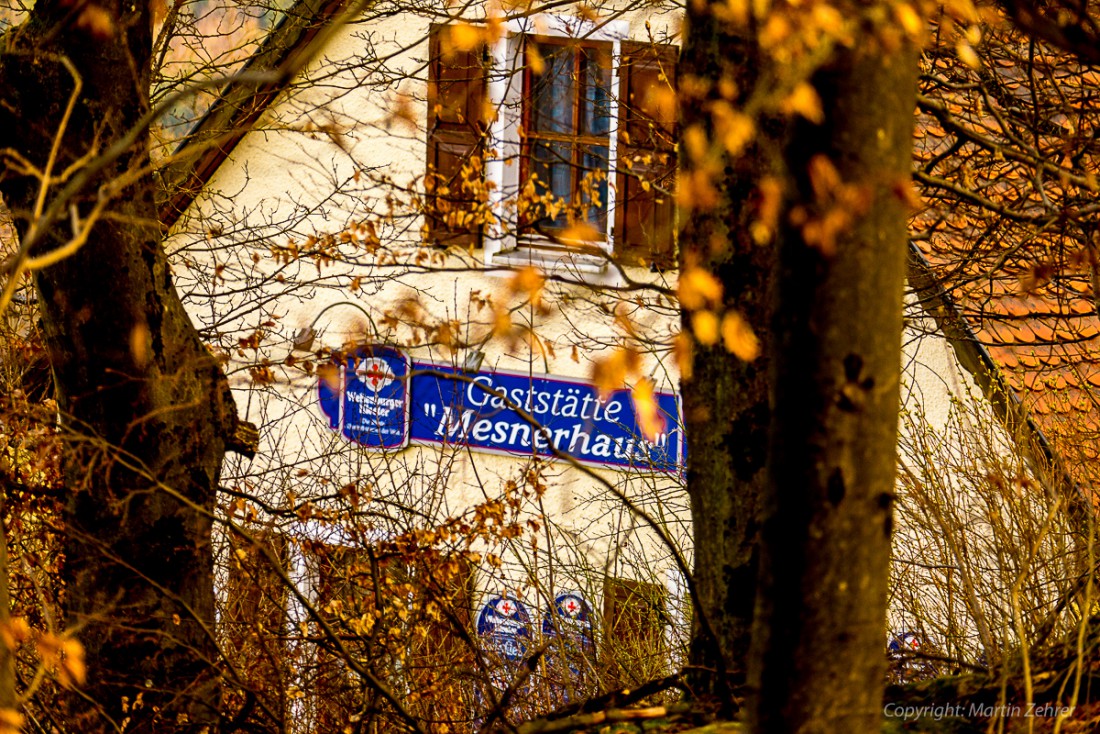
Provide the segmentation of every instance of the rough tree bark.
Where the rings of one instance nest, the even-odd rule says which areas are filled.
[[[883,648],[895,458],[908,188],[917,64],[915,49],[886,46],[870,26],[849,49],[840,48],[812,80],[825,109],[823,125],[804,124],[793,132],[784,157],[790,174],[781,243],[773,344],[772,375],[775,399],[770,436],[769,491],[765,507],[758,600],[750,662],[750,684],[757,693],[749,709],[755,732],[859,732],[879,730],[885,662]]]
[[[712,181],[717,194],[716,206],[694,210],[685,220],[679,239],[681,270],[700,265],[716,276],[724,288],[724,309],[740,312],[760,339],[763,355],[750,363],[733,357],[722,344],[695,347],[693,375],[682,384],[686,431],[690,438],[687,478],[693,521],[695,602],[698,607],[692,637],[689,678],[695,695],[714,696],[730,704],[732,688],[743,683],[755,601],[759,506],[766,482],[767,434],[770,413],[767,347],[769,339],[775,257],[772,235],[750,225],[759,221],[760,183],[782,166],[777,154],[782,121],[773,120],[758,133],[748,150],[732,157],[725,151]],[[722,3],[688,3],[680,66],[683,89],[706,89],[706,93],[682,97],[682,129],[700,126],[714,139],[713,105],[723,100],[715,79],[734,81],[739,94],[732,104],[740,106],[756,92],[757,77],[762,67],[762,55],[751,26],[735,33],[729,24],[717,20],[711,8]],[[691,171],[700,165],[682,152],[681,170]],[[691,333],[691,313],[683,312],[683,332]]]
[[[237,417],[224,376],[192,326],[176,294],[161,242],[152,178],[146,172],[120,194],[77,253],[36,275],[63,425],[71,441],[64,459],[68,502],[65,578],[68,621],[85,647],[89,666],[86,696],[71,696],[72,731],[112,731],[128,717],[128,731],[197,731],[216,720],[218,702],[210,520],[221,463]],[[24,238],[31,229],[41,181],[14,154],[42,171],[57,136],[61,135],[55,174],[73,166],[77,176],[135,126],[149,108],[150,4],[106,0],[97,4],[38,0],[27,23],[8,33],[0,65],[0,150],[6,149],[0,185]],[[52,224],[31,254],[40,254],[69,240],[105,184],[149,165],[144,132],[74,194],[64,220]],[[83,86],[67,127],[61,121],[75,83],[62,59],[70,60]],[[140,693],[145,706],[124,710]],[[71,178],[51,188],[49,202]]]

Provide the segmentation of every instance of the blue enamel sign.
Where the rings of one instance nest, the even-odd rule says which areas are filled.
[[[482,607],[477,619],[477,632],[503,659],[513,662],[521,661],[525,656],[531,640],[530,616],[525,606],[519,601],[507,596],[501,597],[491,597]]]
[[[888,652],[892,654],[899,655],[903,653],[912,653],[920,650],[921,645],[921,641],[919,636],[911,631],[893,635],[888,643]]]
[[[347,438],[368,448],[383,450],[402,449],[409,443],[409,382],[410,365],[408,357],[397,349],[381,346],[369,346],[356,351],[339,368],[337,377],[333,380],[321,379],[319,389],[320,406],[332,429],[338,430]]]
[[[545,612],[542,624],[543,635],[550,642],[547,655],[552,666],[560,658],[564,659],[565,665],[573,676],[579,676],[584,673],[583,658],[590,657],[594,653],[593,630],[590,606],[579,592],[571,591],[557,595],[551,608]],[[560,642],[553,642],[560,637]]]
[[[542,628],[544,636],[555,637],[560,631],[563,635],[574,638],[582,647],[592,647],[592,630],[591,611],[587,602],[580,593],[571,591],[560,594],[555,599],[552,607],[544,616]]]
[[[467,372],[448,365],[411,361],[395,348],[375,346],[359,350],[340,366],[337,380],[320,380],[320,406],[331,427],[353,441],[372,449],[398,449],[412,443],[454,445],[492,453],[560,459],[559,454],[590,465],[648,471],[679,472],[685,466],[685,450],[678,396],[669,392],[654,393],[661,431],[649,438],[641,431],[632,392],[623,389],[602,397],[594,385],[573,379],[490,370]]]
[[[676,472],[683,466],[684,452],[678,399],[672,392],[655,394],[662,430],[649,441],[640,429],[631,391],[622,389],[602,398],[594,385],[574,380],[498,371],[467,373],[452,367],[416,362],[414,368],[411,420],[411,434],[413,442],[463,445],[476,450],[528,456],[555,457],[555,449],[583,463],[602,466]],[[516,407],[530,415],[525,418]]]

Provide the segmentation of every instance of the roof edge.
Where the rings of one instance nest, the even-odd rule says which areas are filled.
[[[1083,498],[1081,488],[1067,469],[1062,458],[1036,423],[1012,387],[1007,383],[999,367],[963,316],[951,296],[936,277],[932,266],[914,242],[909,241],[908,274],[909,283],[917,294],[922,310],[931,318],[951,346],[960,364],[976,381],[998,418],[1014,437],[1014,442],[1035,465],[1045,465],[1061,485],[1071,490],[1076,497]]]
[[[286,13],[277,26],[269,33],[256,53],[249,57],[241,71],[232,77],[207,111],[176,147],[169,163],[159,171],[166,195],[159,205],[159,218],[165,232],[172,227],[196,198],[213,175],[278,96],[312,57],[310,45],[327,25],[343,11],[349,0],[298,0]],[[258,80],[255,72],[274,73]]]

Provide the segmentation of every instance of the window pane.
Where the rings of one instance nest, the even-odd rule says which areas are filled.
[[[535,179],[537,196],[552,195],[553,201],[542,203],[536,212],[525,215],[526,221],[537,229],[563,230],[576,223],[587,224],[601,234],[606,231],[609,163],[609,134],[611,126],[611,44],[586,44],[545,42],[537,46],[530,40],[530,50],[539,49],[544,73],[529,75],[526,123],[528,174]]]
[[[581,106],[580,133],[590,135],[605,135],[609,134],[611,114],[610,109],[611,63],[610,56],[604,48],[584,48],[581,53],[584,66],[584,98]]]
[[[605,146],[586,146],[583,152],[581,161],[583,169],[579,187],[580,191],[579,204],[583,209],[577,214],[578,221],[586,222],[600,232],[604,232],[607,226],[608,162],[609,148]]]
[[[567,143],[539,141],[533,145],[535,162],[534,171],[538,184],[538,191],[540,195],[549,191],[553,196],[558,207],[551,206],[546,212],[546,216],[540,218],[538,222],[544,226],[559,228],[567,226],[567,210],[572,201],[572,146]]]
[[[539,50],[544,55],[545,67],[543,74],[535,76],[533,95],[533,103],[532,128],[538,132],[573,133],[573,107],[575,95],[575,83],[572,54],[567,48],[552,46],[542,46]]]

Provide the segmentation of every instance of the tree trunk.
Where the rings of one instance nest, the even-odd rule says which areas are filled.
[[[770,433],[769,494],[765,508],[760,584],[750,667],[750,684],[757,693],[749,710],[754,732],[877,732],[885,668],[884,631],[895,457],[906,240],[907,198],[917,63],[913,49],[883,49],[883,42],[868,32],[848,50],[842,49],[812,79],[824,107],[824,123],[796,128],[786,152],[788,201],[781,238],[772,368],[775,399]]]
[[[711,174],[718,201],[713,208],[695,208],[686,218],[679,237],[681,271],[696,265],[709,271],[723,284],[724,310],[741,314],[761,341],[762,357],[748,362],[733,357],[721,342],[713,346],[696,345],[691,377],[682,382],[685,423],[690,442],[687,473],[694,537],[694,579],[697,610],[692,636],[689,682],[695,695],[717,697],[725,704],[732,704],[732,688],[744,683],[756,590],[759,506],[766,482],[767,433],[770,415],[767,346],[769,339],[775,260],[773,234],[751,226],[759,221],[760,183],[780,169],[777,134],[785,124],[775,119],[752,142],[749,149],[733,156],[722,151],[720,173]],[[700,79],[708,81],[706,95],[682,97],[682,129],[697,126],[707,131],[707,139],[716,139],[711,109],[722,98],[716,80],[733,81],[739,94],[734,106],[753,96],[762,57],[753,32],[738,34],[712,14],[712,4],[688,3],[680,68],[685,87]],[[681,168],[686,174],[704,165],[681,153]],[[683,332],[691,333],[691,312],[682,311]]]
[[[37,274],[41,309],[68,447],[63,463],[69,497],[64,567],[68,621],[85,647],[88,664],[87,698],[71,696],[73,732],[108,731],[130,718],[126,731],[197,731],[215,721],[218,707],[211,532],[215,494],[226,442],[236,418],[225,378],[188,319],[174,289],[161,241],[152,177],[146,173],[124,191],[76,254]],[[0,62],[0,86],[6,93],[0,112],[0,148],[13,148],[41,170],[62,123],[62,115],[75,84],[59,59],[70,59],[84,87],[63,135],[55,173],[91,153],[99,155],[134,128],[149,106],[150,5],[112,2],[79,6],[62,0],[39,0],[26,23],[6,39],[14,45]],[[144,131],[123,154],[111,161],[72,198],[72,217],[86,216],[103,184],[149,164]],[[0,184],[23,237],[34,223],[39,179],[7,167]],[[68,217],[52,225],[32,255],[57,247],[72,237],[74,225]],[[128,708],[140,695],[144,706]]]

